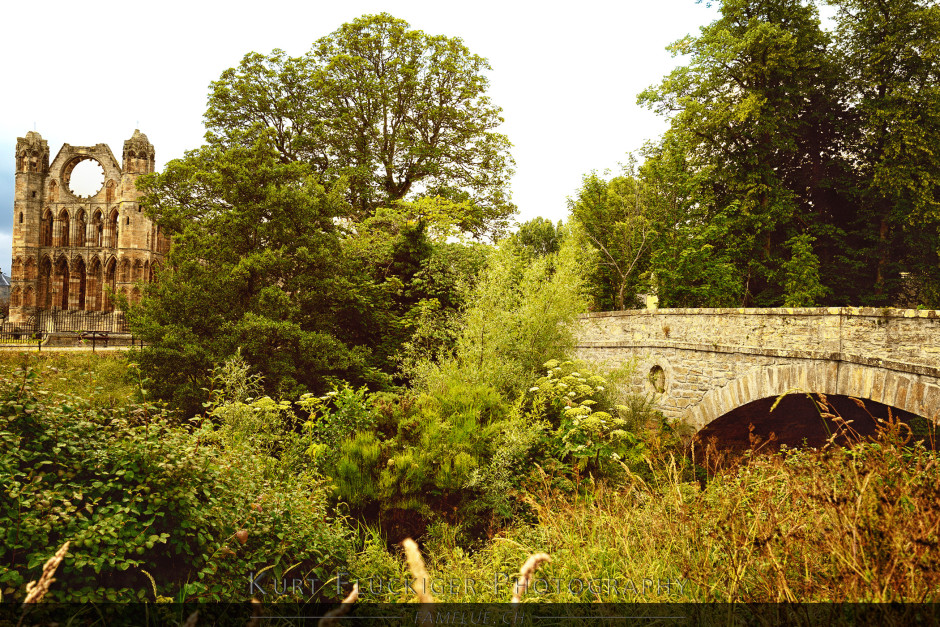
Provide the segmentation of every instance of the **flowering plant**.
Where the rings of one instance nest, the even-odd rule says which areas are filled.
[[[625,405],[614,404],[607,380],[599,375],[580,372],[574,362],[551,360],[545,364],[547,371],[530,390],[533,415],[549,419],[555,427],[552,437],[556,453],[562,461],[570,460],[579,471],[587,468],[589,464],[598,469],[623,461],[630,463],[642,458],[645,448],[639,437],[630,430],[631,422],[627,419],[628,409]]]

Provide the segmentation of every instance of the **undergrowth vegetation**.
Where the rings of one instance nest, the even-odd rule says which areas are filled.
[[[271,455],[271,449],[259,446],[271,432],[244,439],[228,437],[225,429],[216,430],[208,419],[182,426],[156,406],[126,402],[116,407],[96,406],[87,400],[89,389],[81,385],[79,394],[56,391],[62,383],[48,377],[49,369],[38,370],[32,357],[18,366],[4,365],[0,382],[0,534],[0,592],[5,600],[22,600],[28,581],[37,579],[53,548],[70,541],[69,550],[47,599],[63,601],[200,600],[226,600],[244,597],[246,574],[268,567],[275,576],[290,571],[325,582],[347,560],[352,547],[350,527],[328,513],[326,494],[315,474],[295,465],[289,453],[300,446],[273,416],[280,410],[276,403],[256,413],[264,423],[277,425],[280,459]],[[79,371],[89,365],[85,357],[74,360]],[[105,373],[114,365],[104,359],[99,363]]]
[[[420,539],[438,601],[506,601],[520,563],[536,551],[551,554],[528,591],[527,601],[878,601],[937,602],[940,585],[940,468],[936,452],[911,439],[908,426],[886,416],[877,440],[856,439],[855,446],[758,454],[760,446],[731,462],[712,449],[708,476],[683,453],[682,440],[638,399],[632,408],[610,391],[618,386],[572,362],[553,362],[511,403],[484,387],[461,384],[408,395],[374,394],[346,387],[323,397],[305,397],[294,403],[253,396],[258,389],[243,361],[233,360],[214,372],[214,390],[204,418],[181,426],[152,404],[97,407],[78,396],[49,390],[58,385],[37,362],[4,365],[0,396],[0,436],[3,440],[0,575],[4,600],[18,600],[58,545],[71,542],[48,600],[200,600],[249,598],[248,574],[258,575],[263,600],[336,599],[357,580],[362,601],[413,601],[398,544],[408,534]],[[293,578],[308,582],[300,591],[286,589]]]
[[[443,523],[429,529],[425,542],[429,573],[441,601],[504,602],[519,562],[538,550],[552,555],[551,563],[542,567],[529,591],[530,599],[552,602],[638,601],[645,602],[891,602],[936,603],[940,597],[940,469],[937,454],[920,443],[912,444],[904,423],[885,420],[878,440],[859,442],[853,448],[829,447],[823,450],[792,450],[770,455],[747,454],[704,484],[691,480],[691,462],[668,447],[654,446],[647,450],[645,475],[627,471],[619,481],[590,481],[576,494],[558,487],[549,474],[539,470],[539,481],[525,495],[537,524],[520,522],[508,526],[473,552],[468,550],[458,528]],[[407,600],[407,593],[382,591],[382,583],[396,577],[395,564],[373,546],[356,557],[361,586],[370,600]],[[463,583],[468,579],[477,583],[470,592]],[[451,590],[451,580],[461,584]]]
[[[66,352],[51,351],[22,353],[11,351],[0,351],[0,370],[6,375],[27,364],[41,377],[43,389],[52,394],[74,394],[80,396],[94,407],[117,407],[125,404],[139,392],[139,371],[129,367],[124,355],[117,352],[103,352],[93,353],[72,351]]]

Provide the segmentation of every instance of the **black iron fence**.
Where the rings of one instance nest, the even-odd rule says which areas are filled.
[[[73,346],[94,348],[99,346],[136,344],[134,337],[129,335],[130,330],[123,312],[92,312],[65,310],[43,310],[35,313],[23,321],[14,322],[6,321],[0,324],[0,345],[8,347],[12,346],[35,347],[41,350],[42,343],[62,346]]]
[[[42,342],[44,338],[42,333],[33,331],[26,330],[17,325],[10,323],[5,323],[0,326],[0,345],[7,347],[12,346],[35,347]]]

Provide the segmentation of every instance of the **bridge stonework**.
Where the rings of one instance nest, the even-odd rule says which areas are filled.
[[[940,422],[940,311],[841,307],[837,308],[699,309],[637,310],[586,314],[581,318],[575,357],[614,367],[632,361],[635,365],[633,384],[658,395],[658,406],[669,419],[685,421],[698,431],[717,418],[752,401],[796,391],[850,396],[882,403]]]

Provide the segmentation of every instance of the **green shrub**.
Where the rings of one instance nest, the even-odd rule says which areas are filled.
[[[642,462],[645,455],[645,447],[640,436],[656,413],[650,399],[629,397],[629,405],[617,403],[610,384],[604,377],[586,372],[584,364],[552,360],[543,365],[548,371],[527,392],[528,411],[536,418],[548,420],[554,428],[551,437],[554,453],[560,461],[570,463],[575,471],[591,470],[607,474],[619,467],[621,461],[631,464]]]
[[[307,428],[314,436],[310,450],[323,472],[332,478],[335,495],[362,513],[367,510],[386,518],[396,512],[408,512],[419,521],[419,527],[438,516],[458,517],[469,514],[467,506],[479,493],[471,485],[474,474],[492,458],[508,408],[500,395],[491,387],[450,380],[439,380],[432,390],[413,399],[406,396],[396,398],[387,393],[372,395],[349,391],[347,400],[336,400],[336,410],[321,412]],[[354,430],[335,430],[336,425],[355,424]]]
[[[484,269],[469,296],[461,321],[461,330],[451,357],[413,367],[410,372],[420,389],[432,387],[439,381],[461,380],[493,388],[509,400],[513,400],[549,357],[568,351],[574,344],[574,326],[578,315],[587,310],[585,277],[590,273],[589,260],[583,253],[583,243],[576,229],[564,236],[559,252],[535,257],[514,238],[507,238],[491,250]]]
[[[153,406],[133,405],[112,409],[91,407],[83,398],[46,391],[34,370],[21,369],[0,381],[0,586],[6,601],[22,599],[27,581],[38,579],[43,563],[65,540],[72,543],[47,599],[61,601],[126,601],[151,599],[152,594],[179,599],[229,600],[248,597],[247,573],[267,567],[277,577],[291,568],[325,581],[345,561],[353,546],[349,530],[339,521],[329,520],[324,492],[310,472],[289,472],[285,466],[273,466],[264,452],[252,452],[250,441],[235,446],[236,440],[220,436],[208,420],[181,429]],[[154,576],[153,586],[144,571]]]
[[[653,408],[651,399],[628,396],[622,400],[612,383],[602,377],[577,371],[574,363],[551,361],[544,366],[549,370],[511,406],[500,391],[486,383],[472,383],[455,376],[431,379],[420,396],[366,395],[364,391],[336,392],[326,409],[328,399],[305,399],[300,403],[322,408],[308,429],[315,436],[310,452],[333,482],[334,494],[362,515],[394,520],[396,512],[406,512],[420,522],[418,533],[430,522],[459,524],[469,533],[493,532],[515,518],[531,516],[524,489],[542,465],[561,477],[578,477],[588,472],[611,476],[621,472],[622,464],[644,465],[646,427],[662,417]]]
[[[791,237],[786,243],[791,248],[792,254],[791,258],[783,263],[784,283],[785,288],[784,307],[813,307],[818,306],[820,300],[830,294],[831,290],[822,284],[819,274],[819,259],[814,252],[812,245],[816,239],[810,235],[805,233]]]
[[[550,426],[547,421],[535,419],[521,411],[521,404],[517,404],[505,419],[497,423],[498,430],[494,437],[492,454],[471,473],[466,485],[476,496],[467,503],[467,512],[476,518],[482,518],[488,521],[490,531],[500,528],[511,521],[530,517],[529,507],[526,502],[525,488],[538,464],[543,463],[550,451],[549,444]]]
[[[334,466],[341,461],[340,449],[350,436],[371,432],[375,428],[376,420],[366,386],[355,390],[347,384],[341,387],[335,387],[332,391],[321,397],[305,393],[298,402],[299,408],[310,415],[303,428],[310,434],[312,442],[307,452],[319,466],[328,468]]]

